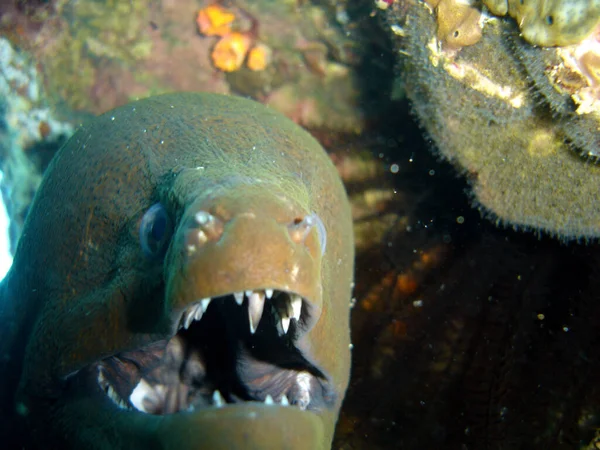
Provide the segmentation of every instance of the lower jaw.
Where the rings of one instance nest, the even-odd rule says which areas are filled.
[[[58,440],[62,448],[111,449],[167,449],[190,450],[281,449],[298,450],[313,449],[317,450],[330,448],[334,425],[333,419],[295,408],[251,402],[192,412],[184,412],[163,416],[149,415],[135,411],[121,410],[107,403],[99,405],[96,398],[80,398],[52,412],[58,416],[49,421],[47,416],[41,418],[46,425],[52,423],[50,432],[62,438]],[[52,443],[47,436],[38,435],[40,448],[52,448]],[[43,432],[43,426],[37,429]]]
[[[323,443],[326,441],[322,419],[314,413],[293,408],[249,402],[244,404],[228,406],[217,411],[206,411],[177,418],[173,417],[161,424],[160,428],[176,437],[168,438],[168,444],[178,448],[237,449],[318,449],[323,447]],[[202,442],[202,447],[192,444],[200,438]]]

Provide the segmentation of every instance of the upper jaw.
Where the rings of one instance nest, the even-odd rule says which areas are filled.
[[[291,324],[294,320],[296,332],[302,334],[311,328],[313,324],[319,318],[314,316],[314,312],[310,302],[297,293],[271,288],[264,289],[248,289],[220,296],[213,297],[216,301],[221,301],[216,298],[229,296],[233,297],[237,305],[247,310],[248,322],[250,334],[255,334],[263,314],[266,303],[271,305],[276,321],[277,332],[280,336],[288,334]],[[175,322],[177,326],[177,331],[188,328],[195,321],[200,321],[213,299],[208,297],[198,299],[187,306],[180,312],[175,312]]]
[[[188,206],[181,218],[165,259],[166,296],[171,302],[169,306],[176,311],[186,309],[190,304],[209,298],[252,291],[266,295],[269,290],[278,290],[299,295],[314,319],[306,323],[309,330],[319,317],[322,304],[321,265],[325,242],[321,237],[325,234],[324,227],[320,227],[318,216],[305,211],[285,197],[275,195],[264,187],[254,189],[251,197],[249,193],[239,194],[250,188],[244,187],[212,200],[202,199]],[[253,306],[260,303],[255,297],[252,302]]]
[[[329,425],[333,418],[294,408],[253,402],[231,405],[221,408],[215,408],[162,416],[151,415],[116,409],[109,412],[92,397],[87,396],[77,402],[64,406],[65,415],[75,419],[81,417],[87,417],[90,429],[96,427],[95,439],[113,441],[116,435],[121,442],[127,442],[127,449],[147,449],[149,445],[158,448],[171,448],[195,450],[225,450],[251,448],[286,448],[292,450],[302,450],[307,449],[324,450],[330,448],[331,434]],[[75,433],[71,432],[68,438],[76,441],[70,443],[69,448],[98,448],[97,442],[84,441],[91,434]],[[56,433],[58,425],[54,424],[49,431]],[[110,435],[109,439],[105,438],[104,434]],[[64,445],[59,448],[68,448]]]

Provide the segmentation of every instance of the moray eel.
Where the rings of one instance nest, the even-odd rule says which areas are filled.
[[[159,96],[135,102],[106,113],[80,129],[54,157],[30,209],[12,266],[1,287],[3,297],[0,304],[2,372],[0,396],[3,433],[1,439],[19,448],[154,449],[330,449],[336,420],[349,381],[350,359],[349,312],[354,256],[350,209],[344,188],[329,157],[309,134],[278,113],[250,100],[219,95],[186,93]]]

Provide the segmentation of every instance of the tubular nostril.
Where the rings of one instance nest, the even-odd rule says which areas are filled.
[[[292,224],[288,225],[290,236],[293,241],[298,244],[305,242],[306,239],[312,228],[316,226],[322,255],[325,251],[326,241],[326,232],[323,224],[317,214],[313,213],[301,219],[298,218],[294,220]]]
[[[185,247],[187,251],[188,255],[192,255],[203,245],[210,240],[211,241],[219,240],[223,232],[223,224],[221,220],[206,211],[200,210],[192,217],[194,219],[186,236],[186,243]]]
[[[306,239],[312,228],[315,224],[314,216],[309,215],[301,219],[295,219],[288,227],[289,233],[292,241],[298,244],[303,243]]]

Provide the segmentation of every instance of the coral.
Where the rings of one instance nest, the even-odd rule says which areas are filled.
[[[41,141],[50,142],[63,139],[73,133],[73,126],[64,120],[60,120],[47,104],[40,75],[31,56],[14,48],[8,40],[0,37],[0,97],[4,103],[3,112],[3,121],[6,127],[13,130],[19,130],[13,136],[13,144],[15,148],[26,149],[31,148]]]
[[[483,0],[483,2],[489,9],[493,14],[502,16],[508,13],[508,0]]]
[[[437,3],[436,9],[437,25],[437,36],[446,50],[457,50],[463,47],[475,44],[481,39],[482,33],[481,12],[470,4],[461,0],[442,0]]]
[[[532,44],[542,46],[564,46],[578,43],[591,34],[600,23],[600,0],[482,0],[493,14],[503,15],[507,13],[514,18],[519,25],[524,38]]]
[[[203,91],[243,94],[262,101],[279,96],[278,90],[288,83],[284,92],[301,91],[296,105],[283,105],[283,109],[298,117],[298,111],[308,111],[307,105],[318,105],[317,117],[307,121],[339,131],[362,128],[364,118],[357,106],[358,90],[356,71],[360,53],[370,42],[362,38],[363,16],[350,18],[343,3],[314,4],[310,2],[273,2],[269,0],[225,2],[188,0],[148,2],[108,0],[53,0],[51,5],[36,7],[36,15],[32,17],[4,4],[0,6],[0,32],[23,43],[42,65],[46,86],[54,101],[69,108],[98,114],[133,99],[170,91]],[[230,39],[217,46],[218,39],[230,33],[246,34],[252,41],[241,65],[238,45]],[[307,43],[314,43],[324,50],[318,55],[303,56]],[[233,72],[226,72],[216,67],[211,56],[215,48],[218,67],[228,67]],[[297,82],[302,86],[298,89],[293,85]]]
[[[598,130],[600,126],[600,80],[597,73],[600,68],[600,35],[594,33],[578,44],[564,47],[542,49],[533,47],[521,39],[513,36],[511,47],[515,52],[528,75],[532,79],[539,94],[548,105],[555,118],[555,126],[565,136],[569,146],[577,153],[588,159],[598,161],[600,156],[600,134]]]
[[[255,44],[258,24],[256,19],[249,17],[249,28],[245,31],[230,31],[237,15],[219,5],[211,5],[199,11],[197,21],[200,33],[205,36],[220,36],[221,38],[215,45],[211,54],[211,59],[215,68],[224,72],[233,72],[240,69],[245,60],[249,69],[253,71],[263,71],[271,61],[271,50],[266,45],[258,43],[250,50],[251,45]],[[241,13],[248,16],[246,12],[240,9]]]
[[[0,159],[2,196],[10,219],[10,249],[14,251],[30,203],[41,180],[42,174],[53,154],[72,133],[74,128],[72,124],[57,117],[57,113],[49,107],[41,81],[41,77],[31,56],[14,48],[6,39],[0,37]]]
[[[600,167],[589,163],[589,158],[595,159],[600,138],[600,114],[590,108],[598,104],[595,100],[587,103],[576,98],[587,94],[594,96],[593,69],[581,70],[576,77],[561,55],[565,48],[535,48],[517,36],[510,37],[511,24],[501,20],[487,21],[481,41],[475,45],[463,48],[459,55],[442,52],[436,42],[434,18],[423,4],[407,0],[392,8],[391,22],[405,29],[404,37],[393,34],[402,50],[404,86],[418,116],[440,153],[464,173],[471,184],[475,205],[498,224],[546,232],[564,239],[600,238],[600,210],[596,207],[600,202]],[[579,61],[585,63],[587,52],[582,52]],[[573,90],[568,92],[557,90],[557,86]],[[582,47],[576,46],[568,51],[578,52]],[[590,58],[589,64],[594,65],[596,58]]]
[[[247,61],[247,65],[250,70],[257,71],[261,71],[265,69],[270,63],[272,59],[272,52],[270,48],[263,44],[258,44],[249,51]]]
[[[562,67],[571,74],[555,78],[555,85],[560,84],[563,78],[572,79],[575,75],[586,82],[577,89],[571,89],[569,93],[571,94],[574,101],[578,106],[577,113],[582,114],[594,113],[600,117],[600,25],[596,32],[577,45],[559,49],[558,54],[562,60]]]
[[[238,70],[242,66],[251,43],[251,39],[247,34],[236,32],[225,35],[217,42],[211,54],[212,62],[216,68],[225,72],[230,72]]]
[[[522,35],[529,43],[542,46],[562,46],[556,51],[562,61],[545,69],[548,78],[552,79],[555,88],[569,93],[578,107],[578,113],[582,114],[600,111],[600,0],[594,0],[587,3],[575,0],[524,1],[510,0],[483,0],[493,14],[502,15],[509,13],[515,17],[521,28]],[[482,30],[485,23],[480,10],[470,2],[459,0],[428,0],[424,3],[435,9],[437,24],[437,37],[443,48],[452,51],[478,42],[482,36]],[[583,85],[574,86],[572,81],[575,77],[585,81]]]
[[[223,76],[219,76],[210,63],[211,42],[199,40],[196,24],[188,19],[198,11],[198,5],[191,0],[164,2],[77,0],[79,1],[54,0],[43,21],[35,21],[17,9],[0,6],[0,33],[4,33],[32,53],[42,67],[45,78],[44,82],[53,101],[69,108],[96,113],[100,113],[133,99],[161,92],[181,90],[203,90],[226,93],[230,92]]]
[[[253,71],[263,71],[271,61],[271,49],[263,44],[257,44],[250,48],[255,42],[256,24],[246,31],[232,31],[232,25],[236,18],[235,14],[219,5],[211,5],[199,11],[197,21],[199,32],[205,36],[220,36],[211,53],[211,59],[215,68],[224,72],[233,72],[239,70],[245,61],[249,69]]]
[[[197,24],[200,33],[206,36],[224,36],[231,32],[231,24],[235,19],[235,15],[226,9],[219,5],[209,5],[209,6],[199,11],[197,17]]]

